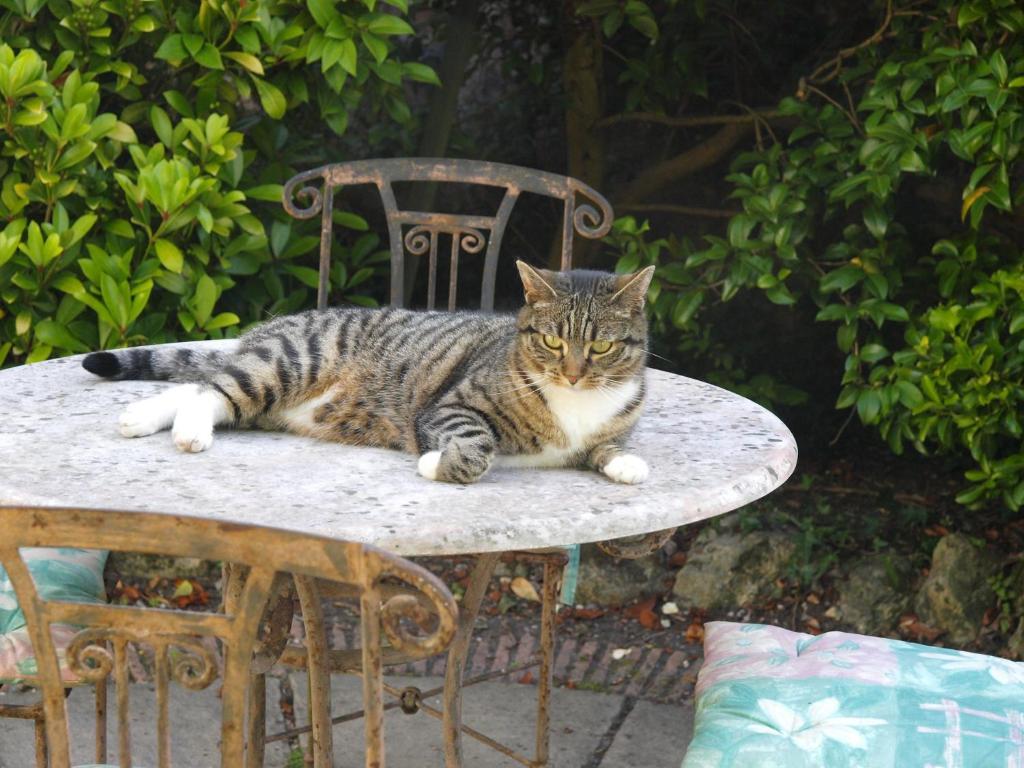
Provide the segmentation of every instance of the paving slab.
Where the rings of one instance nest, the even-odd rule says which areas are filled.
[[[193,692],[171,685],[169,703],[173,765],[185,768],[217,768],[220,762],[219,741],[220,705],[218,685],[214,684],[204,691]],[[133,763],[139,766],[156,766],[156,706],[155,687],[151,684],[133,684],[129,691]],[[94,699],[90,688],[75,688],[68,698],[69,725],[71,733],[71,765],[94,763],[95,735]],[[0,768],[30,768],[35,765],[32,721],[8,719],[0,719]],[[278,683],[268,678],[267,705],[268,728],[283,729]],[[110,685],[108,699],[108,760],[116,763],[117,742],[114,686]],[[270,768],[283,768],[287,761],[287,747],[283,744],[270,744],[267,749],[266,765]],[[31,692],[4,694],[0,701],[15,703],[36,701],[39,694]]]
[[[587,765],[622,706],[622,696],[556,688],[552,694],[550,768],[581,768]],[[490,682],[476,685],[466,689],[463,702],[463,722],[531,758],[533,754],[537,688],[532,685]],[[444,762],[440,722],[422,712],[409,716],[396,709],[385,714],[386,759],[388,768],[443,768]],[[337,725],[334,730],[336,768],[361,768],[363,756],[363,724],[361,720]],[[521,768],[521,764],[466,736],[463,741],[465,765],[474,768]],[[332,711],[335,716],[361,708],[361,681],[356,677],[337,676],[332,679]],[[297,723],[306,724],[306,685],[303,673],[294,673],[292,679]],[[397,687],[413,685],[423,690],[441,686],[444,680],[434,677],[389,678],[385,681]],[[441,709],[440,697],[432,697],[426,703]]]
[[[600,768],[679,768],[687,745],[692,738],[694,714],[692,704],[681,706],[656,704],[645,701],[638,701],[615,735],[612,743],[600,764]]]

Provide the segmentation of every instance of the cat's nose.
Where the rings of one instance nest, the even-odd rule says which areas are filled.
[[[575,385],[580,377],[577,375],[571,375],[565,374],[565,378],[572,384]]]

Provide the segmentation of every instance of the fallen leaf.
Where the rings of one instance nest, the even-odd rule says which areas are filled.
[[[608,612],[604,609],[592,608],[578,608],[573,611],[574,617],[586,620],[591,620],[599,618],[603,616]]]
[[[176,581],[175,591],[172,596],[174,598],[186,597],[192,595],[194,590],[192,582],[186,579],[180,579]]]
[[[682,567],[687,562],[687,555],[685,552],[679,551],[670,556],[669,565],[672,567]]]
[[[534,682],[534,677],[532,671],[527,670],[518,678],[518,682],[522,684],[530,684]]]
[[[685,632],[685,639],[687,643],[696,644],[703,643],[705,631],[704,628],[703,623],[696,619],[690,623]]]
[[[901,617],[899,624],[900,631],[905,635],[916,641],[929,643],[932,642],[944,633],[944,630],[933,628],[919,621],[918,617],[914,614],[906,614]]]
[[[510,584],[511,591],[520,598],[536,602],[540,602],[540,596],[535,586],[527,579],[523,577],[515,577]]]
[[[940,524],[934,524],[924,528],[924,533],[929,536],[936,537],[945,537],[949,532],[947,528]]]
[[[817,594],[812,592],[807,595],[805,599],[807,603],[811,604],[816,605],[820,604],[820,599]]]
[[[821,634],[821,629],[820,624],[816,618],[810,617],[805,622],[805,628],[807,632],[813,635]]]

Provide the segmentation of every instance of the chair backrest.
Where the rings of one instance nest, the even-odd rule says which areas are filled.
[[[382,200],[390,238],[391,268],[390,302],[395,307],[404,303],[405,251],[414,256],[429,255],[427,305],[430,310],[435,306],[439,239],[442,234],[450,239],[448,309],[455,309],[459,254],[477,254],[484,250],[484,261],[480,308],[486,311],[493,309],[498,257],[504,232],[515,203],[523,191],[563,200],[561,270],[571,269],[574,234],[593,239],[606,235],[612,226],[613,213],[609,202],[591,187],[574,178],[510,165],[470,160],[405,158],[367,160],[327,165],[298,174],[284,184],[283,206],[290,215],[303,220],[321,214],[318,308],[326,307],[330,264],[334,191],[345,185],[376,184]],[[450,182],[504,188],[505,192],[496,212],[482,215],[444,214],[399,209],[393,188],[393,182]]]
[[[120,765],[130,765],[127,644],[145,645],[153,652],[158,716],[157,737],[160,768],[171,765],[167,702],[171,679],[192,690],[206,688],[215,678],[219,667],[209,639],[221,641],[223,664],[221,743],[222,767],[236,768],[245,764],[246,701],[249,678],[261,622],[284,574],[350,584],[360,596],[367,755],[380,760],[382,724],[380,642],[381,627],[395,648],[421,658],[442,651],[454,635],[457,607],[450,593],[436,577],[418,566],[370,546],[268,528],[171,515],[62,508],[0,507],[0,560],[14,586],[36,650],[52,767],[65,768],[70,762],[65,696],[50,628],[54,623],[82,626],[67,650],[67,663],[78,677],[105,685],[112,674],[117,688]],[[38,547],[79,547],[216,560],[249,570],[242,589],[216,613],[41,600],[20,550]],[[438,617],[436,629],[423,636],[407,632],[402,621],[423,624],[422,605],[406,594],[382,603],[380,579],[398,579],[412,588]]]

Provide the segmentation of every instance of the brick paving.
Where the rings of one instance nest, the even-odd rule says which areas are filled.
[[[635,644],[624,647],[614,638],[580,639],[556,635],[554,678],[557,686],[625,695],[631,698],[666,704],[683,704],[691,699],[701,657],[699,645],[676,649]],[[466,675],[470,677],[525,665],[537,648],[539,627],[534,621],[505,619],[478,630],[473,640]],[[389,668],[387,673],[404,676],[443,676],[446,660],[443,655],[431,659]],[[345,619],[328,618],[332,643],[337,648],[356,647],[357,627]],[[498,678],[505,682],[534,682],[536,673],[519,670]],[[301,637],[301,625],[296,621],[295,633]]]

